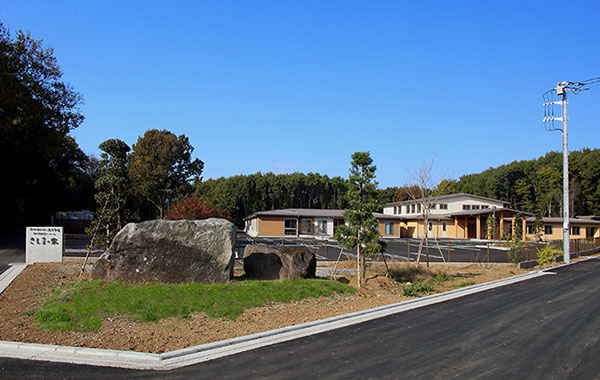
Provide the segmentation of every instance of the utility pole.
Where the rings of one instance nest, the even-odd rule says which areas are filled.
[[[551,131],[562,131],[563,163],[563,254],[563,259],[565,263],[570,263],[570,209],[569,190],[568,141],[567,118],[567,92],[570,91],[577,95],[583,90],[589,90],[595,84],[600,83],[600,77],[596,77],[582,82],[566,82],[568,81],[559,82],[555,88],[544,93],[544,121],[546,130]],[[555,116],[554,111],[554,105],[562,105],[562,116]],[[558,101],[553,101],[553,93],[563,98]],[[555,126],[554,121],[561,121],[562,125],[560,128]]]
[[[569,183],[568,156],[569,154],[568,147],[567,116],[567,82],[560,82],[555,89],[558,96],[562,95],[562,137],[563,159],[563,257],[564,263],[570,263],[570,211]]]

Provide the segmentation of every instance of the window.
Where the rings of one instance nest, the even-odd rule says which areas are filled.
[[[586,238],[592,238],[594,237],[596,232],[596,228],[594,227],[586,227]]]
[[[428,226],[429,231],[432,231],[433,229],[433,224],[434,223],[430,222],[429,221]]]
[[[437,205],[434,203],[432,203],[430,207],[431,210],[435,210]]]
[[[420,213],[421,211],[421,206],[419,203],[417,206],[417,213]]]
[[[302,219],[301,224],[301,233],[306,234],[311,234],[312,232],[312,220],[310,219]]]
[[[344,225],[344,220],[340,219],[334,219],[333,223],[333,227],[334,231],[333,230],[334,234],[338,226],[343,225]]]
[[[412,204],[411,207],[411,213],[415,213],[415,204]]]
[[[578,226],[572,226],[571,229],[571,234],[577,236],[581,235],[580,234],[580,227]]]
[[[410,205],[406,205],[406,214],[410,214]]]
[[[481,205],[481,209],[488,209],[489,207],[489,205]]]
[[[323,234],[327,234],[327,220],[318,220],[317,223],[317,232]]]
[[[536,229],[535,225],[527,225],[527,234],[534,234],[536,233]]]
[[[448,209],[448,205],[446,204],[439,204],[439,209],[442,210],[446,210]]]
[[[551,225],[548,225],[544,226],[544,234],[547,235],[552,235],[553,231],[553,229]]]
[[[287,235],[297,235],[297,220],[295,219],[285,219],[284,222],[284,234]]]
[[[476,210],[480,208],[480,206],[478,205],[473,205],[472,208],[474,210]]]
[[[470,210],[471,206],[469,205],[463,205],[463,210]]]
[[[384,225],[384,234],[387,235],[394,235],[394,222],[385,222]]]
[[[446,232],[447,226],[446,222],[443,222],[442,225],[442,231],[445,232]]]

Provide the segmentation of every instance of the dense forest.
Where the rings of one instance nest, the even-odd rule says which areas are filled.
[[[0,197],[3,201],[3,216],[0,220],[0,231],[5,232],[27,224],[46,224],[50,222],[50,215],[57,210],[89,208],[93,206],[93,182],[90,175],[88,158],[80,149],[70,133],[82,123],[83,117],[79,108],[82,103],[81,95],[62,80],[62,74],[51,48],[44,47],[41,42],[34,39],[27,33],[19,31],[14,35],[0,21],[0,161],[2,165],[3,184],[0,188]]]
[[[458,181],[450,181],[446,183],[444,193],[452,193],[463,192],[508,201],[514,208],[543,216],[562,216],[562,153],[556,152],[549,152],[544,156],[537,159],[514,162],[494,168],[488,169],[478,174],[463,175]],[[570,200],[570,207],[571,215],[600,215],[600,149],[585,149],[581,151],[574,151],[569,154]]]
[[[344,195],[347,191],[346,180],[340,177],[330,178],[326,175],[310,173],[306,174],[298,173],[276,175],[270,172],[264,174],[260,172],[252,175],[238,175],[225,178],[211,179],[195,184],[195,189],[197,194],[205,197],[214,207],[228,211],[236,224],[241,225],[243,218],[257,211],[286,208],[310,208],[325,209],[329,208],[342,209],[346,207]]]
[[[311,173],[305,174],[299,173],[287,174],[258,173],[250,175],[239,175],[225,178],[211,179],[194,184],[196,194],[203,197],[216,208],[227,210],[236,224],[241,225],[244,217],[258,211],[285,208],[331,208],[342,209],[346,207],[344,195],[347,190],[346,179]],[[514,208],[543,216],[560,216],[562,208],[562,153],[551,152],[537,159],[515,162],[486,170],[481,173],[465,175],[456,180],[445,180],[437,188],[443,188],[442,194],[447,194],[463,192],[507,201]],[[570,153],[571,215],[600,215],[600,149],[585,149]],[[409,199],[407,186],[378,189],[380,204]]]

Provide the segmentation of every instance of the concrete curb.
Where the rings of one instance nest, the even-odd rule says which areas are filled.
[[[12,263],[10,268],[1,274],[0,275],[0,295],[10,284],[25,268],[28,265],[24,263]]]
[[[594,257],[580,256],[578,257],[583,258],[583,260],[573,261],[572,262],[558,265],[548,268],[542,270],[540,271],[545,272],[547,273],[552,271],[553,270],[565,267],[579,263],[588,261],[592,260],[596,260],[600,259],[600,256]]]
[[[137,352],[62,346],[0,341],[0,356],[12,358],[113,367],[142,370],[170,370],[211,360],[258,348],[352,325],[398,313],[439,303],[549,274],[542,271],[534,271],[529,273],[419,298],[325,319],[254,334],[196,346],[172,351],[161,354],[143,353]]]

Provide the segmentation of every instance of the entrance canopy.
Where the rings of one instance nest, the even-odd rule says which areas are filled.
[[[509,208],[493,208],[488,208],[472,210],[465,210],[448,214],[454,221],[456,238],[471,238],[480,239],[484,238],[482,232],[485,231],[485,239],[502,238],[508,233],[515,235],[516,219],[517,214],[523,215],[522,224],[523,231],[526,231],[526,217],[534,215],[533,214]],[[510,229],[505,228],[504,218],[511,218]],[[490,230],[487,225],[488,217],[492,217],[493,226]]]

